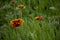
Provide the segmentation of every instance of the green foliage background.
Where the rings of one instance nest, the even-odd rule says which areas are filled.
[[[60,40],[60,0],[15,0],[15,2],[13,3],[10,2],[10,0],[0,0],[0,40]],[[16,28],[12,28],[10,24],[10,22],[12,19],[16,19],[17,18],[23,18],[24,20],[24,25],[23,23],[20,27]],[[41,21],[39,21],[35,20],[36,15],[37,16],[41,16],[45,19]],[[18,7],[16,6],[20,4],[24,4],[25,6],[26,7],[22,9],[18,9],[15,7]]]

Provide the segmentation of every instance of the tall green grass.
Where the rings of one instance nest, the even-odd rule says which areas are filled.
[[[60,28],[59,30],[60,24],[59,26],[60,22],[60,16],[59,18],[60,14],[60,5],[59,0],[15,0],[15,2],[13,3],[10,2],[10,0],[9,1],[7,0],[1,0],[0,3],[0,40],[60,40],[59,36],[60,38],[59,32],[60,34]],[[10,21],[13,19],[18,19],[16,18],[21,18],[25,21],[24,22],[21,26],[17,28],[14,28],[10,25]],[[16,6],[20,4],[24,4],[25,6],[26,7],[22,9],[18,9],[15,7],[18,7]],[[36,15],[37,16],[41,16],[44,18],[42,19],[44,20],[40,21],[35,20]],[[54,7],[56,9],[51,8],[50,10],[50,7]]]

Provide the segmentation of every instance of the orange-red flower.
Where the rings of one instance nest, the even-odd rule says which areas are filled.
[[[21,8],[25,8],[26,7],[22,4],[21,4],[16,7],[23,9]]]
[[[10,21],[10,24],[14,27],[18,27],[24,22],[23,19],[19,18],[20,19],[15,19]]]
[[[43,20],[43,17],[39,16],[36,16],[35,19],[38,20]]]

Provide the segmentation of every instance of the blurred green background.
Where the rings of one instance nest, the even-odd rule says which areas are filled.
[[[4,0],[0,0],[0,40],[60,40],[60,0],[12,0],[14,2],[11,2],[11,0]],[[10,24],[10,21],[13,19],[17,19],[18,18],[23,18],[24,20],[24,22],[20,27],[16,28],[12,28]],[[44,19],[41,21],[39,21],[35,20],[36,15],[37,16],[42,16]],[[25,6],[25,8],[21,9],[19,9],[16,7],[20,4],[24,4]]]

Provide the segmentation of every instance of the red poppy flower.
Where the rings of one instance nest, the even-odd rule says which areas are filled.
[[[21,4],[16,7],[23,9],[21,8],[25,8],[26,7],[22,4]]]
[[[13,19],[15,20],[11,20],[10,23],[13,27],[18,27],[19,26],[24,22],[23,19]]]
[[[36,16],[35,19],[38,20],[43,20],[43,17],[39,16]]]

